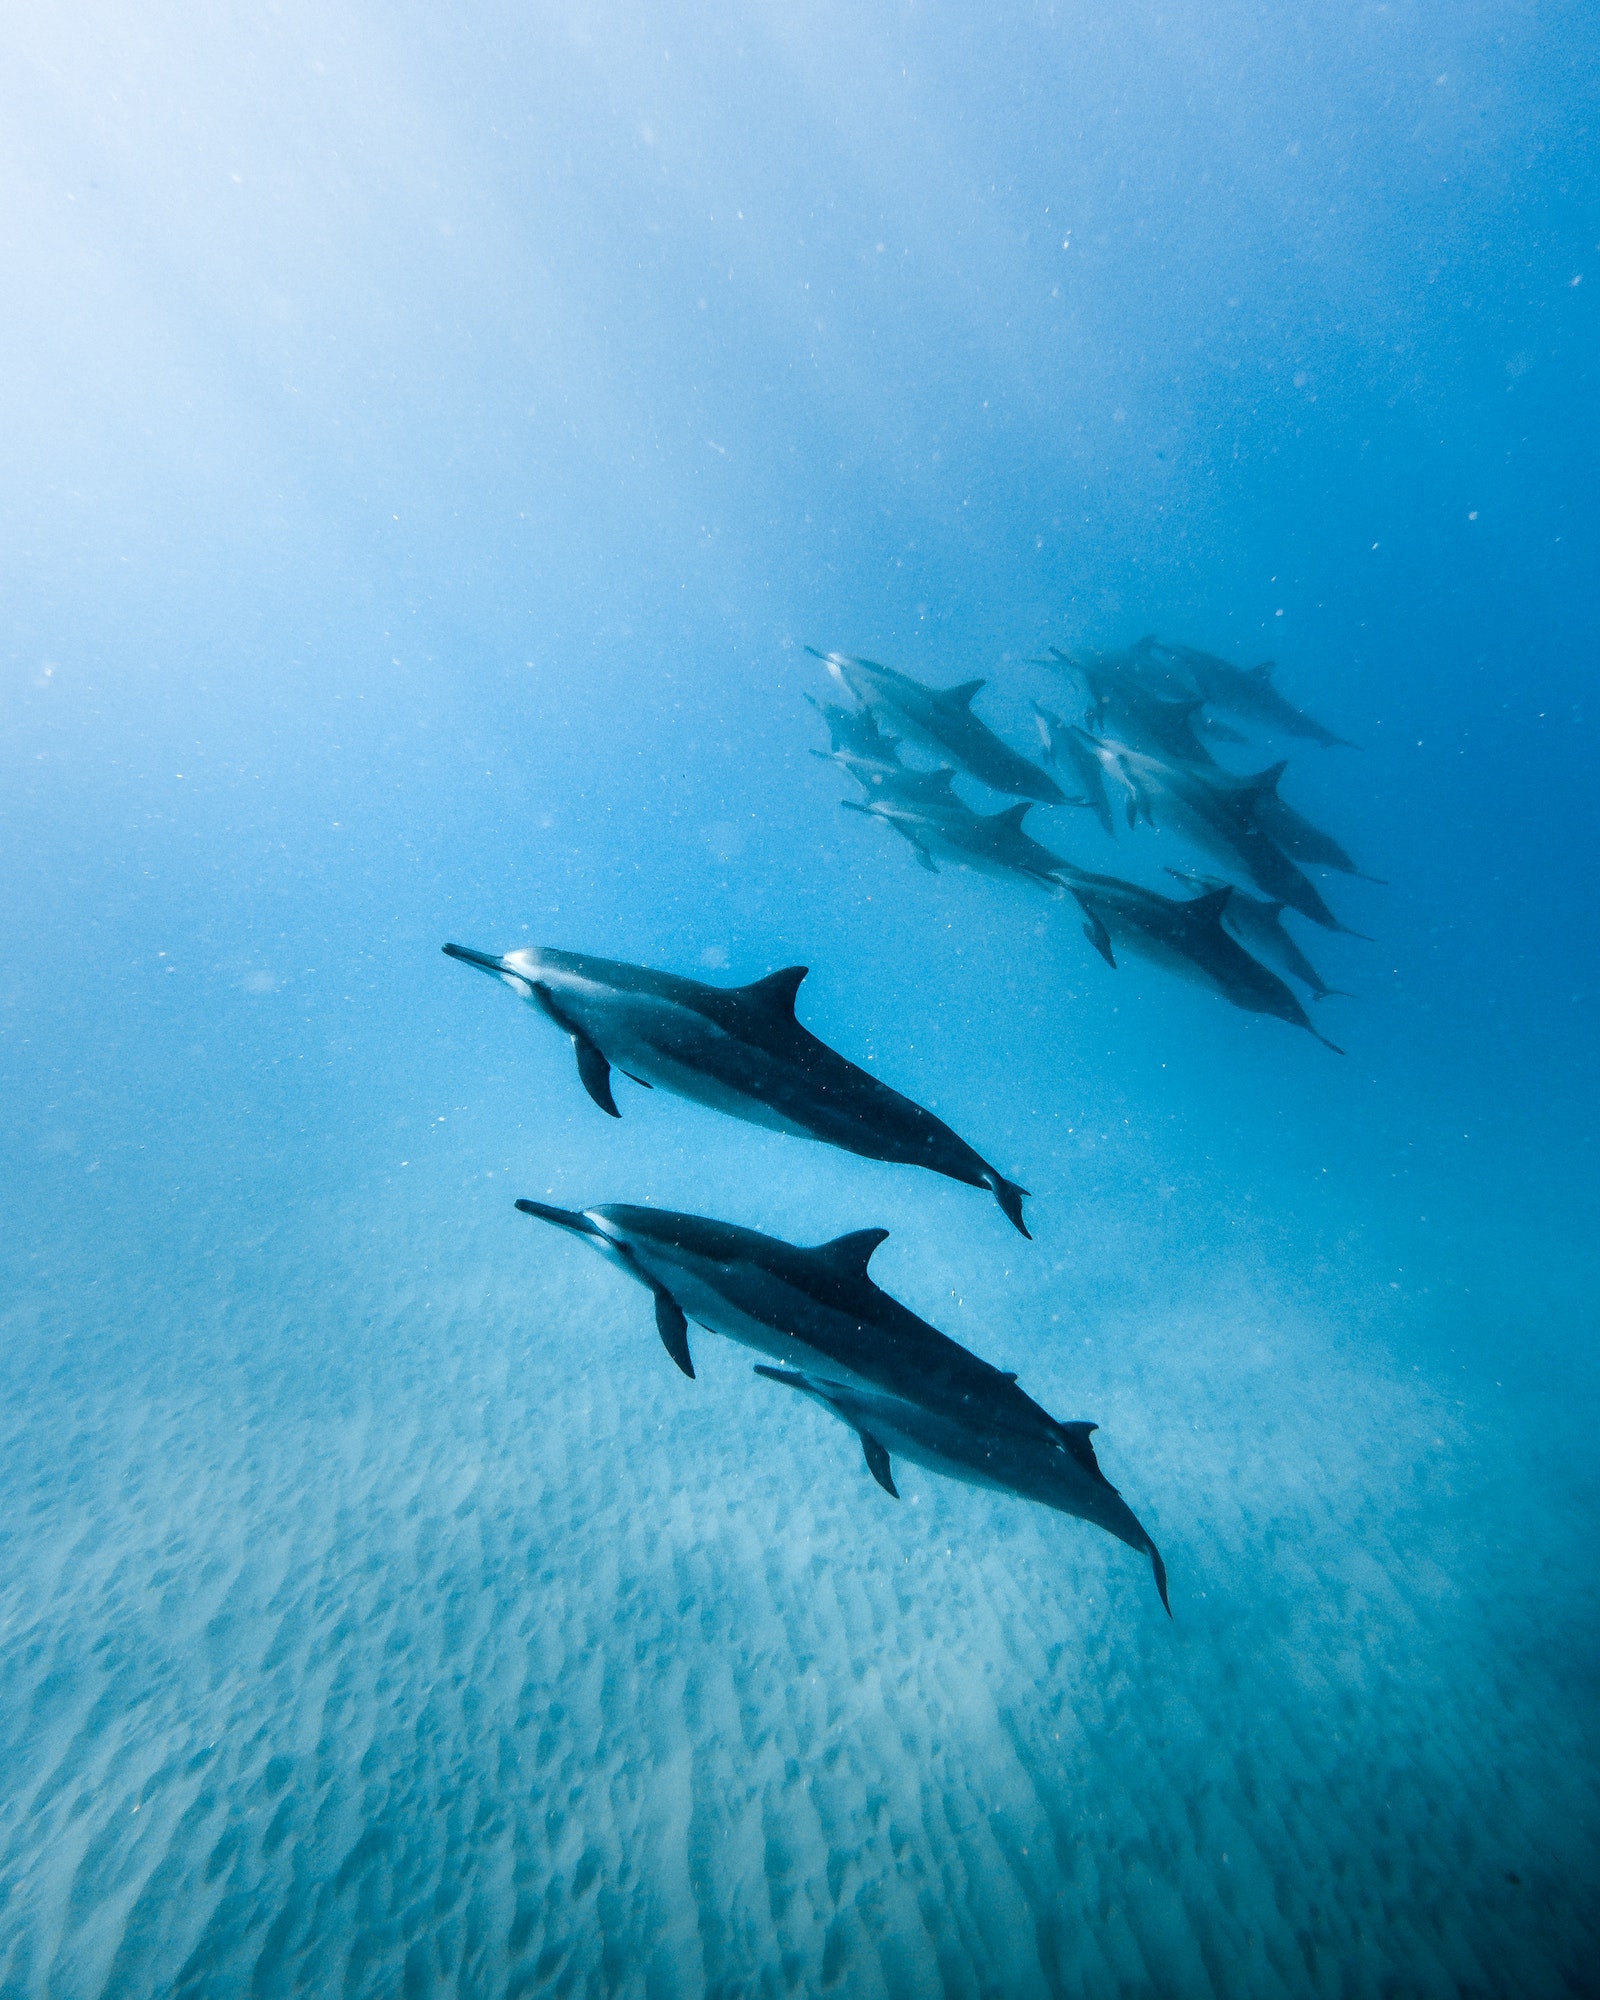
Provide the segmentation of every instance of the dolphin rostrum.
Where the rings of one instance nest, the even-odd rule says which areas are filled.
[[[1088,1440],[1082,1426],[1058,1424],[1018,1388],[1014,1376],[995,1369],[912,1313],[873,1282],[867,1267],[888,1232],[865,1228],[810,1249],[718,1220],[629,1205],[604,1205],[577,1212],[523,1199],[518,1210],[572,1233],[652,1293],[659,1337],[682,1373],[695,1374],[687,1337],[689,1322],[748,1346],[790,1369],[821,1377],[835,1392],[875,1397],[900,1408],[920,1407],[926,1423],[1004,1433],[1004,1450],[1042,1484],[1056,1460],[1082,1460],[1077,1444]],[[1125,1506],[1092,1494],[1103,1513],[1068,1505],[1065,1510],[1098,1522],[1140,1549],[1152,1547]],[[1077,1492],[1071,1463],[1058,1466],[1055,1483],[1063,1493]],[[1159,1557],[1151,1550],[1159,1583],[1163,1578]]]
[[[1053,1436],[1036,1424],[1022,1430],[977,1409],[958,1412],[890,1393],[847,1386],[817,1374],[757,1364],[755,1373],[806,1394],[859,1435],[868,1472],[889,1495],[900,1498],[893,1479],[891,1454],[897,1454],[939,1474],[1033,1500],[1100,1527],[1141,1553],[1148,1553],[1162,1604],[1171,1616],[1165,1566],[1158,1550],[1122,1497],[1101,1472],[1091,1441],[1094,1422],[1059,1422],[1037,1411]]]
[[[831,1144],[866,1158],[921,1166],[967,1185],[990,1188],[1013,1227],[1028,1237],[1021,1209],[1027,1191],[1006,1178],[936,1116],[854,1065],[806,1030],[795,1018],[795,998],[807,968],[788,967],[741,988],[722,988],[637,966],[548,948],[523,947],[501,956],[447,943],[445,954],[497,977],[571,1037],[583,1086],[600,1109],[619,1117],[611,1090],[610,1069],[758,1125]]]
[[[890,713],[901,728],[935,753],[946,756],[996,791],[1052,804],[1063,803],[1063,793],[1047,773],[1012,749],[971,712],[971,700],[985,684],[981,678],[941,691],[877,663],[836,653],[823,654],[809,648],[841,685],[867,707]]]
[[[1084,934],[1110,966],[1115,969],[1117,944],[1187,979],[1207,985],[1243,1011],[1264,1013],[1303,1028],[1335,1053],[1344,1053],[1315,1027],[1298,998],[1278,975],[1257,961],[1223,925],[1232,893],[1230,884],[1192,899],[1175,899],[1112,877],[1068,867],[1063,878],[1084,913]]]
[[[1062,859],[1024,832],[1022,822],[1033,806],[1024,800],[993,815],[977,815],[955,795],[933,800],[896,797],[893,793],[864,804],[848,800],[842,802],[846,808],[884,821],[910,843],[922,867],[937,873],[936,854],[990,876],[1020,877],[1059,892]]]

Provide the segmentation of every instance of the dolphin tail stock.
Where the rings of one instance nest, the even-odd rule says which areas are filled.
[[[983,1183],[993,1192],[1002,1210],[1015,1229],[1026,1239],[1033,1240],[1023,1218],[1022,1201],[1029,1196],[1029,1191],[1004,1177],[991,1167],[986,1167]]]

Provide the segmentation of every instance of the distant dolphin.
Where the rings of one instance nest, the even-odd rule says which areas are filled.
[[[1127,745],[1100,738],[1097,754],[1120,773],[1129,795],[1130,825],[1136,810],[1153,824],[1163,824],[1233,866],[1241,868],[1264,892],[1332,931],[1349,931],[1328,906],[1315,886],[1257,821],[1256,807],[1263,794],[1274,789],[1285,767],[1282,763],[1249,777],[1236,777],[1219,769],[1207,771],[1138,751]]]
[[[1289,855],[1302,864],[1328,867],[1370,882],[1379,880],[1361,871],[1340,843],[1281,798],[1274,786],[1258,792],[1254,806],[1255,822]]]
[[[1110,967],[1116,968],[1115,946],[1120,946],[1183,977],[1208,986],[1241,1010],[1267,1014],[1305,1030],[1334,1052],[1344,1053],[1315,1027],[1296,996],[1280,977],[1259,962],[1224,928],[1224,915],[1232,893],[1229,885],[1190,900],[1174,899],[1115,878],[1068,867],[1064,880],[1085,914],[1084,933]]]
[[[985,684],[981,678],[941,691],[872,661],[807,648],[848,692],[874,710],[887,710],[906,731],[935,752],[951,757],[959,766],[995,790],[1051,804],[1063,803],[1063,793],[1047,773],[1012,749],[970,711],[971,700]]]
[[[1336,734],[1289,702],[1271,683],[1275,664],[1270,661],[1244,670],[1219,657],[1187,646],[1142,642],[1151,646],[1152,656],[1176,662],[1191,678],[1208,705],[1244,720],[1328,747],[1360,747]]]
[[[636,966],[547,948],[523,947],[501,956],[447,943],[446,954],[497,977],[571,1037],[581,1081],[594,1103],[613,1117],[619,1116],[609,1084],[612,1065],[633,1078],[762,1126],[831,1144],[866,1158],[920,1166],[968,1185],[990,1188],[1014,1228],[1027,1237],[1021,1206],[1027,1191],[1001,1175],[940,1119],[842,1057],[798,1023],[793,1006],[807,967],[788,967],[746,986],[728,989]]]
[[[1327,985],[1282,923],[1283,903],[1259,898],[1213,877],[1170,868],[1166,872],[1203,893],[1232,889],[1222,914],[1225,927],[1265,963],[1308,987],[1315,998],[1350,997]]]
[[[897,763],[887,764],[843,751],[812,753],[835,764],[855,780],[870,799],[888,799],[908,804],[919,804],[935,810],[966,811],[965,803],[952,790],[954,772],[948,766],[932,771],[911,769]]]
[[[891,795],[864,805],[844,800],[846,808],[884,821],[909,842],[923,868],[937,873],[936,855],[984,873],[1005,878],[1019,877],[1059,892],[1062,858],[1032,839],[1021,826],[1033,803],[1026,800],[992,815],[976,815],[957,798],[930,802],[896,798]]]
[[[830,733],[830,751],[886,764],[898,763],[898,739],[880,729],[871,708],[847,708],[834,704],[819,703],[808,693],[805,698],[820,714]]]
[[[1034,701],[1033,709],[1048,763],[1062,769],[1064,758],[1071,766],[1073,774],[1084,795],[1084,801],[1094,812],[1106,833],[1114,836],[1115,828],[1103,770],[1099,758],[1083,742],[1079,733],[1052,711]]]
[[[1151,692],[1125,665],[1126,656],[1094,655],[1075,660],[1051,647],[1058,665],[1078,674],[1090,698],[1092,727],[1096,734],[1107,734],[1147,753],[1203,767],[1215,766],[1217,761],[1197,733],[1203,702],[1195,693],[1176,699]]]
[[[1037,1426],[1022,1431],[977,1409],[955,1412],[884,1392],[851,1387],[815,1374],[757,1365],[756,1374],[806,1394],[859,1435],[868,1472],[886,1492],[897,1499],[890,1454],[897,1454],[944,1476],[1033,1500],[1100,1527],[1139,1552],[1148,1553],[1162,1606],[1171,1614],[1165,1566],[1158,1550],[1121,1496],[1100,1471],[1089,1434],[1098,1427],[1090,1422],[1058,1422],[1038,1412],[1055,1435],[1043,1435]]]
[[[1005,1459],[1046,1485],[1056,1465],[1054,1490],[1074,1494],[1081,1476],[1085,1426],[1059,1424],[1020,1390],[1015,1381],[926,1323],[873,1283],[867,1267],[887,1232],[872,1227],[809,1249],[719,1220],[627,1205],[602,1205],[578,1213],[523,1198],[517,1209],[573,1234],[652,1293],[659,1336],[682,1373],[695,1374],[687,1336],[690,1321],[801,1371],[819,1371],[836,1393],[880,1397],[902,1409],[917,1404],[927,1425],[983,1426],[1004,1436]],[[1142,1550],[1151,1546],[1125,1506],[1089,1488],[1089,1505],[1064,1505],[1064,1510],[1096,1522]],[[1152,1549],[1159,1584],[1164,1574]]]

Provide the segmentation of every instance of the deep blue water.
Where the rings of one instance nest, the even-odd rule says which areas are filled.
[[[0,1050],[6,1162],[0,1518],[0,1994],[1583,1995],[1599,1963],[1595,1516],[1597,345],[1600,31],[1580,5],[1161,5],[1110,8],[54,7],[4,28],[3,601]],[[1031,753],[1031,697],[1069,705],[1042,649],[1118,648],[1151,631],[1254,662],[1360,752],[1260,739],[1235,764],[1291,756],[1283,789],[1387,885],[1318,877],[1360,940],[1297,932],[1333,986],[1315,1018],[1349,1053],[1088,947],[1071,903],[916,861],[819,759],[817,646],[871,656],[939,685],[985,676],[978,712]],[[515,1196],[676,1206],[806,1241],[882,1224],[878,1281],[1096,1437],[1172,1572],[1170,1624],[1132,1552],[1076,1522],[909,1469],[893,1508],[842,1431],[753,1379],[748,1354],[700,1334],[691,1385],[662,1356],[643,1293],[513,1212]],[[562,1038],[438,950],[549,943],[730,982],[803,961],[805,1023],[943,1115],[1032,1191],[1030,1246],[970,1189],[786,1139],[621,1083],[617,1125],[588,1103]],[[1078,863],[1163,887],[1173,840],[1039,807],[1029,829]]]

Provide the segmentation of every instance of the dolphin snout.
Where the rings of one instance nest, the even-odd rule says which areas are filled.
[[[504,971],[503,960],[499,955],[487,953],[453,943],[446,943],[442,948],[445,954],[455,959],[497,975]]]
[[[516,1201],[515,1206],[520,1211],[576,1234],[603,1237],[603,1233],[583,1212],[571,1211],[523,1198]]]

